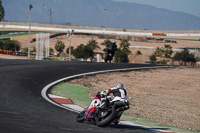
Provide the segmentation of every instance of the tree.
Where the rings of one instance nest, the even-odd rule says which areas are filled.
[[[92,46],[86,45],[84,48],[85,53],[87,56],[88,57],[84,59],[87,59],[89,57],[91,61],[92,61],[92,60],[94,57],[94,50],[90,47]]]
[[[72,54],[73,54],[75,58],[83,58],[84,57],[83,53],[84,49],[84,44],[80,44],[76,49],[74,49]]]
[[[164,45],[164,47],[159,48],[161,47],[157,47],[154,53],[156,57],[163,57],[170,58],[173,52],[172,47],[169,45]]]
[[[120,44],[120,48],[115,52],[114,58],[114,62],[119,62],[128,63],[129,62],[128,57],[128,56],[131,52],[129,49],[130,44],[127,39],[122,39]]]
[[[108,38],[106,41],[105,39],[103,43],[101,43],[101,45],[106,46],[108,46],[111,42]]]
[[[194,55],[195,54],[189,54],[187,58],[187,62],[189,64],[190,62],[193,67],[196,63],[197,61],[197,60]]]
[[[2,1],[0,0],[0,21],[3,20],[5,13],[4,8],[2,4]]]
[[[74,47],[72,45],[71,48],[71,53],[73,54]],[[69,54],[69,46],[66,51],[67,54]]]
[[[4,42],[0,40],[0,49],[3,49]]]
[[[3,50],[7,50],[18,51],[20,50],[20,43],[18,41],[14,40],[7,40],[1,45],[3,46],[1,46]]]
[[[173,52],[172,47],[169,45],[164,45],[164,57],[169,58],[171,58],[171,56]]]
[[[155,50],[154,55],[157,57],[161,57],[162,56],[164,52],[163,48],[157,47]]]
[[[91,62],[94,57],[94,50],[96,49],[100,49],[99,45],[98,47],[98,42],[95,41],[97,40],[92,39],[90,40],[89,41],[85,47],[85,49],[84,47],[85,51],[89,52],[88,54],[89,58],[90,56]]]
[[[57,40],[56,45],[55,43],[55,48],[59,53],[59,55],[62,53],[65,47],[64,42],[60,41],[62,40]]]
[[[73,50],[73,54],[75,57],[76,58],[81,58],[86,59],[90,58],[92,61],[92,59],[94,55],[93,49],[89,46],[88,45],[80,44],[77,48]]]
[[[114,58],[114,62],[118,63],[123,62],[124,63],[128,63],[129,62],[128,55],[120,49],[118,49],[115,54]]]
[[[95,41],[97,40],[92,39],[88,41],[90,42],[87,43],[87,46],[91,47],[93,50],[97,49],[101,49],[100,48],[97,44],[99,43]]]
[[[194,54],[190,54],[188,49],[184,49],[182,52],[178,52],[174,55],[173,60],[174,61],[179,61],[179,63],[184,63],[184,65],[187,65],[187,63],[191,63],[193,66],[196,62],[196,57],[195,59]]]
[[[129,44],[128,39],[122,39],[120,43],[120,48],[123,52],[127,54],[127,55],[131,53],[130,49],[129,51],[130,42]]]
[[[106,50],[109,45],[109,44],[113,43],[108,39],[106,41],[105,39],[103,43],[100,44],[107,47],[106,48],[105,47],[103,51],[106,52]]]

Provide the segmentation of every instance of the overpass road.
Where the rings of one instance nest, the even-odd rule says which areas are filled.
[[[133,64],[120,64],[108,63],[110,64],[102,63],[76,62],[64,62],[42,61],[20,60],[12,60],[0,59],[0,125],[0,133],[69,133],[83,133],[90,132],[105,133],[114,132],[116,133],[121,132],[141,133],[150,132],[149,131],[132,126],[120,125],[116,126],[112,125],[104,128],[101,128],[86,122],[82,123],[77,123],[75,119],[77,114],[73,112],[60,108],[48,102],[41,96],[41,92],[43,88],[48,84],[56,80],[69,76],[82,73],[89,72],[104,70],[118,69],[122,68],[145,67],[151,65]]]

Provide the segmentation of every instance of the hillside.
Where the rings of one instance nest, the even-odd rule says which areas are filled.
[[[50,23],[50,13],[49,9],[52,8],[52,23],[61,24],[69,23],[69,21],[72,25],[95,26],[99,27],[104,26],[112,28],[138,29],[159,30],[200,30],[200,18],[192,15],[181,12],[171,11],[170,10],[157,8],[149,5],[138,4],[134,3],[116,2],[109,0],[58,0],[60,1],[54,0],[50,2],[47,0],[42,0],[38,1],[34,0],[19,0],[15,1],[11,0],[7,0],[3,2],[6,13],[5,20],[12,21],[22,21],[29,22],[29,14],[28,5],[31,4],[33,5],[32,14],[32,22]],[[103,9],[107,9],[106,13]]]

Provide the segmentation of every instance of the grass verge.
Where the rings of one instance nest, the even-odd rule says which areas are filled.
[[[1,37],[9,37],[22,36],[30,34],[27,32],[16,32],[18,33],[6,34],[0,36]],[[33,34],[38,34],[35,32],[31,32],[31,36]]]
[[[85,108],[89,105],[92,99],[91,99],[87,96],[89,89],[85,87],[80,86],[71,84],[69,83],[60,83],[62,84],[58,84],[58,85],[53,87],[50,92],[51,94],[60,96],[68,98],[74,102],[76,104],[81,106]]]
[[[8,34],[0,35],[0,37],[11,37],[20,36],[29,35],[29,32],[22,32],[24,31],[20,32],[12,33]],[[31,32],[31,36],[32,34],[36,34],[45,33],[43,32]],[[51,32],[51,34],[56,34],[56,32]]]
[[[93,100],[88,97],[89,89],[89,88],[72,84],[68,83],[61,83],[53,87],[50,91],[51,94],[68,98],[74,102],[74,103],[83,107],[84,108],[85,108],[91,104],[89,103]],[[134,123],[150,127],[155,128],[161,129],[168,130],[172,132],[181,133],[200,133],[198,132],[197,132],[180,128],[173,126],[160,123],[147,119],[136,116],[134,116],[126,113],[126,112],[122,115],[121,119],[128,121],[130,121]]]

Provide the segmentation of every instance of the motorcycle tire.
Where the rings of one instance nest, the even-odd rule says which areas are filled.
[[[114,121],[117,116],[117,112],[115,108],[113,108],[112,111],[113,112],[109,115],[107,115],[109,116],[104,119],[102,119],[95,117],[95,119],[96,125],[100,127],[104,127],[110,124],[110,123]]]
[[[85,119],[85,115],[86,111],[84,110],[78,114],[76,118],[76,121],[79,122],[83,122]]]
[[[106,55],[105,58],[105,62],[107,62],[109,58],[109,55]]]

